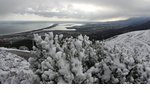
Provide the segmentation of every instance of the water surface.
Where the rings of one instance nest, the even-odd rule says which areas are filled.
[[[34,22],[28,21],[30,22],[17,21],[19,22],[0,22],[0,35],[3,35],[17,33],[24,32],[34,30],[46,27],[50,26],[54,23],[48,22]]]
[[[44,29],[47,30],[64,30],[75,31],[75,29],[69,29],[66,27],[78,26],[80,26],[86,23],[78,22],[69,22],[71,23],[65,22],[57,22],[41,21],[13,21],[1,22],[0,20],[0,35],[5,35],[10,34],[23,32],[35,30],[51,26],[54,24],[58,24],[57,26],[49,29]]]

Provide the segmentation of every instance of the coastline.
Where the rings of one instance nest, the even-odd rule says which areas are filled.
[[[41,34],[39,35],[44,36],[45,33],[52,32],[55,34],[64,34],[65,37],[70,37],[72,34],[72,36],[76,36],[82,33],[83,34],[85,33],[86,34],[90,32],[86,31],[88,32],[83,31],[85,32],[79,31],[74,31],[67,29],[69,30],[50,30],[50,29],[59,25],[60,24],[53,24],[53,25],[43,28],[34,30],[28,31],[17,33],[5,35],[1,35],[0,38],[0,47],[4,47],[11,48],[13,47],[18,48],[21,46],[27,46],[30,50],[32,49],[33,41],[33,34]]]

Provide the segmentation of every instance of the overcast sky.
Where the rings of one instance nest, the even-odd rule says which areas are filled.
[[[0,21],[7,20],[41,20],[46,21],[44,20],[53,21],[96,21],[115,20],[120,20],[132,17],[137,17],[150,16],[150,0],[0,0]]]

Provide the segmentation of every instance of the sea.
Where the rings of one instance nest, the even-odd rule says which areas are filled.
[[[68,27],[74,24],[79,25],[83,25],[83,23],[81,22],[68,22],[70,23],[66,22],[58,22],[42,21],[0,21],[0,35],[7,35],[17,33],[25,32],[39,29],[51,26],[54,24],[60,24],[59,26],[52,29],[53,30],[68,30],[64,27]]]

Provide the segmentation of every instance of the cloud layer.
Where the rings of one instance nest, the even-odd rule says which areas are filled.
[[[19,17],[18,21],[19,20],[30,20],[34,19],[41,20],[61,19],[68,20],[66,19],[83,20],[104,20],[118,18],[124,18],[150,16],[150,0],[0,0],[0,20],[17,20],[17,17]]]

